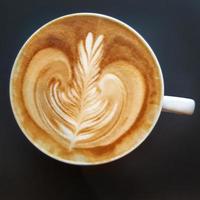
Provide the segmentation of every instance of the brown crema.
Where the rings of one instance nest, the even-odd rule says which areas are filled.
[[[36,146],[48,155],[65,162],[80,164],[91,164],[104,163],[115,159],[129,152],[140,144],[147,136],[159,114],[162,96],[162,80],[159,68],[151,52],[135,32],[121,23],[101,15],[85,14],[63,16],[49,23],[37,31],[25,44],[19,53],[13,68],[10,83],[11,102],[15,117],[19,125],[29,140]]]

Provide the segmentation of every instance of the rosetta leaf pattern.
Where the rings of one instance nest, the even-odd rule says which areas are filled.
[[[100,115],[101,119],[106,117],[107,114],[105,109],[108,101],[102,99],[98,90],[97,81],[99,77],[100,73],[100,69],[99,65],[101,61],[103,53],[103,35],[99,35],[95,41],[92,33],[88,33],[85,42],[81,41],[78,47],[79,59],[74,70],[74,77],[71,86],[67,92],[67,97],[68,109],[65,111],[68,116],[68,128],[64,126],[60,123],[60,128],[63,132],[71,141],[70,147],[73,148],[76,141],[89,138],[95,133],[91,131],[87,130],[99,123]],[[69,128],[71,126],[71,131]]]

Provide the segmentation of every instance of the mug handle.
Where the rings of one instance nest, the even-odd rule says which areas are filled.
[[[192,115],[194,111],[195,107],[195,101],[192,99],[179,97],[169,96],[164,96],[162,108],[162,111],[167,112],[179,114]]]

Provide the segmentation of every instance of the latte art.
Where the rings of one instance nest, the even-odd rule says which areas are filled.
[[[51,22],[40,29],[28,40],[19,53],[14,65],[10,82],[10,90],[11,102],[14,114],[20,127],[31,142],[45,153],[57,159],[67,162],[89,164],[106,162],[125,154],[139,145],[147,136],[154,122],[161,107],[162,85],[159,69],[151,53],[139,36],[133,30],[118,22],[104,16],[98,16],[91,14],[78,14],[64,17]]]
[[[23,87],[23,94],[25,103],[28,111],[37,124],[49,134],[56,138],[56,134],[60,136],[66,141],[66,145],[69,149],[76,148],[92,148],[107,145],[113,142],[121,136],[133,123],[135,119],[134,115],[129,119],[124,119],[126,105],[133,107],[134,100],[125,88],[129,86],[121,80],[119,76],[123,76],[123,71],[129,70],[129,65],[125,63],[114,63],[113,66],[122,65],[123,70],[117,75],[108,70],[104,72],[100,70],[100,64],[103,57],[103,35],[99,36],[95,39],[92,33],[88,33],[84,42],[83,39],[78,45],[78,59],[73,67],[66,56],[62,51],[52,48],[48,48],[40,51],[32,58],[25,76]],[[137,107],[134,112],[137,114],[141,107]],[[128,103],[127,95],[133,101]],[[139,102],[142,106],[142,95]],[[120,130],[124,126],[124,131]]]

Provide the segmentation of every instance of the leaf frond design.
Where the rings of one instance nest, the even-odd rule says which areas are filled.
[[[102,109],[105,109],[106,102],[100,98],[100,95],[97,88],[97,81],[99,77],[100,73],[100,69],[99,65],[101,61],[103,54],[103,35],[98,36],[95,41],[94,37],[92,33],[88,33],[85,41],[81,41],[78,46],[78,51],[79,59],[74,69],[74,76],[72,82],[72,87],[68,90],[67,97],[69,105],[70,105],[65,113],[72,119],[70,121],[74,122],[70,124],[74,126],[74,141],[71,147],[73,146],[76,140],[81,140],[82,136],[82,129],[86,127],[86,124],[95,123],[94,119],[98,117],[99,113],[102,112]],[[88,138],[90,134],[87,134],[87,138]],[[68,130],[64,135],[67,135]]]

